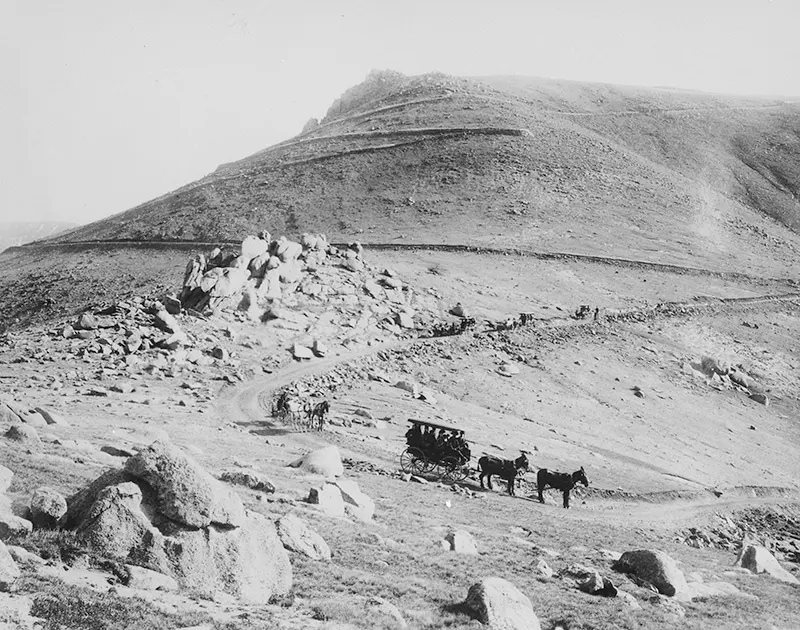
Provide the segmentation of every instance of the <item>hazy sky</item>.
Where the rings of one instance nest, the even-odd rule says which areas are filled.
[[[297,134],[310,116],[321,117],[334,99],[374,68],[415,74],[436,70],[459,75],[514,74],[645,85],[663,85],[735,93],[800,95],[799,0],[366,0],[362,1],[152,0],[0,0],[0,220],[65,220],[83,223],[125,210],[213,171],[218,164],[237,159]]]

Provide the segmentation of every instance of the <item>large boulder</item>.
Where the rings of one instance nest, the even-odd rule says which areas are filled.
[[[194,460],[166,440],[158,440],[125,462],[125,471],[135,478],[146,482],[156,493],[156,507],[159,514],[189,527],[206,527],[213,523],[223,526],[241,526],[244,516],[244,509],[239,497],[200,467]]]
[[[321,475],[327,478],[341,476],[344,472],[343,466],[338,448],[334,444],[311,452],[289,464],[290,467],[295,467],[308,472]]]
[[[278,242],[277,252],[276,253],[282,262],[286,262],[295,260],[302,254],[303,248],[301,244],[287,239],[283,236]]]
[[[262,255],[268,252],[269,246],[268,242],[256,236],[250,236],[246,237],[243,241],[241,247],[241,258],[245,260],[249,263],[252,259]]]
[[[274,596],[287,595],[291,588],[291,565],[272,521],[256,513],[246,512],[237,496],[170,443],[159,441],[144,449],[127,461],[124,469],[108,471],[70,499],[64,524],[82,535],[98,554],[128,564],[152,570],[174,579],[182,586],[198,594],[211,597],[221,591],[250,604],[265,604]]]
[[[15,561],[11,556],[4,543],[0,541],[0,591],[8,591],[12,589],[15,582],[20,576],[20,571]]]
[[[40,487],[34,491],[30,501],[30,519],[36,529],[52,529],[56,527],[61,519],[67,511],[66,499],[58,492],[48,487]]]
[[[764,547],[750,544],[743,547],[734,565],[740,566],[754,573],[766,573],[782,581],[793,584],[800,583],[796,577],[781,566],[776,558]]]
[[[321,536],[310,528],[305,522],[293,514],[287,514],[277,521],[277,531],[282,544],[288,550],[300,553],[314,560],[331,560],[330,548]]]
[[[613,569],[620,572],[629,573],[653,585],[662,595],[675,596],[678,592],[687,590],[687,583],[683,572],[678,568],[676,563],[669,555],[659,550],[638,550],[625,552],[612,566]]]
[[[531,606],[530,600],[511,583],[501,577],[489,577],[471,586],[466,599],[464,605],[479,621],[491,630],[541,630],[541,625]]]

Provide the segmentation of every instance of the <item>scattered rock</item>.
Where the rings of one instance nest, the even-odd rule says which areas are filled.
[[[0,541],[0,591],[6,592],[12,590],[16,581],[19,577],[21,573],[16,563],[7,549],[4,543]]]
[[[179,588],[178,582],[173,578],[162,573],[134,565],[126,564],[124,568],[125,575],[123,580],[126,585],[131,588],[144,590],[177,591]]]
[[[243,486],[253,490],[260,491],[266,493],[275,493],[275,487],[273,483],[256,471],[244,469],[231,469],[220,472],[219,480],[235,485]]]
[[[637,550],[624,552],[619,559],[612,565],[613,569],[620,572],[629,573],[651,584],[662,594],[670,597],[681,591],[686,591],[687,585],[684,574],[670,556],[659,550]]]
[[[6,439],[16,442],[25,447],[37,450],[43,445],[34,427],[27,424],[15,424],[10,427],[4,435]]]
[[[507,377],[511,377],[520,373],[518,366],[505,362],[498,367],[497,372],[502,375]]]
[[[300,553],[314,560],[321,560],[328,561],[332,558],[329,547],[322,537],[314,531],[302,520],[293,514],[288,514],[277,520],[277,531],[284,548],[294,552]]]
[[[471,586],[464,604],[465,608],[470,611],[476,619],[492,630],[541,630],[541,625],[531,606],[530,600],[508,581],[499,577],[489,577]]]
[[[761,393],[750,393],[750,399],[756,402],[765,406],[769,406],[769,399],[767,394]]]
[[[45,421],[49,425],[54,425],[69,426],[65,419],[60,415],[52,410],[41,407],[36,407],[35,410]]]
[[[34,491],[30,501],[30,519],[36,529],[54,529],[67,511],[67,505],[66,500],[59,492],[47,487],[41,487]]]
[[[536,566],[536,570],[541,577],[547,578],[551,578],[554,574],[553,569],[548,565],[544,559],[539,559]]]
[[[340,491],[334,484],[326,483],[319,487],[311,488],[306,502],[317,505],[322,512],[329,516],[336,516],[341,517],[345,516],[345,505]]]
[[[792,584],[796,584],[800,583],[796,577],[782,567],[774,556],[764,547],[750,544],[743,547],[735,563],[735,566],[740,566],[754,573],[767,573],[779,580]]]
[[[290,467],[295,467],[314,474],[318,474],[328,478],[336,477],[340,476],[344,473],[344,469],[338,449],[334,444],[326,447],[313,451],[289,464]]]
[[[473,555],[478,555],[477,547],[474,538],[469,532],[462,530],[456,530],[448,533],[445,539],[449,546],[449,550],[462,554]]]
[[[314,356],[312,349],[302,345],[298,343],[294,343],[292,347],[292,353],[294,358],[299,360],[306,359],[312,359]]]
[[[582,591],[590,594],[607,597],[616,597],[618,593],[617,589],[609,579],[601,575],[596,571],[592,571],[590,575],[582,580],[578,584],[578,588]]]

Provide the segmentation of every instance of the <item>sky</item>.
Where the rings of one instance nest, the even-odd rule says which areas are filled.
[[[800,39],[797,35],[800,4],[797,0],[289,0],[53,0],[0,0],[0,221],[63,221],[86,223],[126,210],[212,172],[219,164],[233,161],[296,135],[311,117],[323,117],[329,105],[349,87],[362,81],[371,69],[391,69],[410,74],[438,71],[461,76],[510,74],[637,85],[668,86],[726,93],[800,96]]]

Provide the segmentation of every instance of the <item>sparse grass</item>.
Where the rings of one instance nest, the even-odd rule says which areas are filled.
[[[207,615],[199,613],[172,614],[161,611],[140,598],[122,598],[112,593],[100,593],[69,585],[54,579],[24,578],[21,591],[34,597],[31,614],[45,620],[43,630],[62,630],[66,628],[73,630],[167,630],[196,625],[210,621]]]
[[[34,531],[27,535],[17,535],[10,538],[6,543],[20,546],[46,560],[54,560],[63,562],[68,565],[73,563],[78,557],[91,557],[91,549],[79,535],[74,532],[66,530],[41,530]]]

